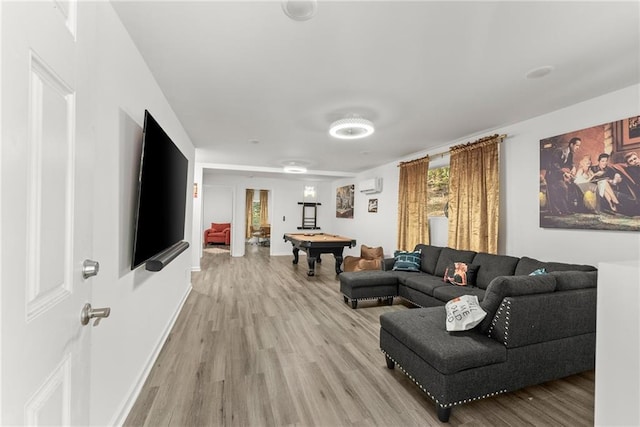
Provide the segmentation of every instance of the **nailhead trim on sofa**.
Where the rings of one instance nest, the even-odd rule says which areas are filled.
[[[342,294],[342,295],[350,300],[354,300],[358,301],[369,300],[386,299],[391,298],[396,298],[398,297],[394,295],[380,296],[369,297],[355,298],[351,298],[344,294]]]
[[[495,396],[504,393],[508,391],[505,389],[497,391],[483,395],[451,403],[443,404],[434,396],[426,389],[415,379],[397,362],[389,355],[385,351],[381,349],[381,352],[387,357],[394,362],[403,373],[411,380],[425,393],[434,401],[443,408],[450,408],[457,405],[468,403],[473,401]]]
[[[506,347],[508,343],[509,324],[511,307],[511,300],[508,298],[504,298],[492,321],[492,323],[487,333],[487,337],[493,337],[502,341]],[[493,331],[495,326],[499,321],[504,312],[505,317],[504,322],[505,325],[503,337],[498,336],[494,336]]]

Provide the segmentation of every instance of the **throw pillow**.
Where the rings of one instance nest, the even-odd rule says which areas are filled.
[[[412,251],[414,252],[396,250],[394,253],[394,262],[393,271],[408,271],[419,272],[421,265],[421,251]]]
[[[368,260],[384,259],[383,247],[369,247],[365,245],[361,245],[361,258]]]
[[[545,268],[539,268],[533,271],[529,274],[530,276],[541,275],[547,274],[547,272]]]
[[[476,277],[479,266],[462,262],[452,262],[445,268],[445,272],[443,278],[444,281],[458,286],[475,286],[476,282]]]
[[[449,301],[445,304],[446,318],[446,331],[464,331],[469,330],[475,327],[485,318],[486,312],[480,307],[477,296],[473,295],[463,295]]]

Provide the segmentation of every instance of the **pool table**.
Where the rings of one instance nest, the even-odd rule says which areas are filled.
[[[298,253],[300,249],[306,252],[309,270],[307,274],[310,276],[315,276],[315,262],[321,263],[320,255],[323,253],[330,253],[334,255],[335,259],[335,268],[336,274],[340,274],[342,271],[340,267],[343,261],[343,249],[346,247],[354,247],[356,244],[356,240],[346,237],[323,233],[285,233],[284,238],[285,242],[288,241],[292,244],[294,257],[293,264],[298,264]]]

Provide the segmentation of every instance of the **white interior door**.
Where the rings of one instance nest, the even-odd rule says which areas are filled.
[[[91,166],[91,115],[88,60],[82,52],[83,34],[77,34],[77,6],[74,0],[1,2],[2,68],[1,210],[2,358],[2,425],[87,425],[89,421],[90,363],[90,327],[81,326],[80,315],[84,303],[91,302],[91,278],[84,279],[82,273],[83,260],[92,258],[92,180],[89,170]]]

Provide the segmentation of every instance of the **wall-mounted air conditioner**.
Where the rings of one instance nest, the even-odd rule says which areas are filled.
[[[382,188],[382,178],[374,178],[368,179],[363,181],[359,183],[359,191],[366,194],[372,194],[381,192]]]

